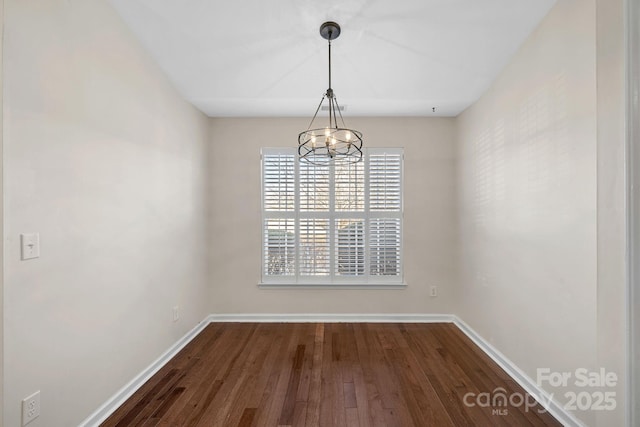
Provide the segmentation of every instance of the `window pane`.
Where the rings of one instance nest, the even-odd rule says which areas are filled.
[[[269,154],[263,156],[264,211],[293,211],[295,207],[295,156],[288,154]]]
[[[370,219],[369,239],[370,255],[370,274],[373,276],[395,276],[400,275],[400,219],[394,218],[385,218],[381,219]]]
[[[345,211],[360,212],[364,211],[364,160],[357,163],[341,164],[335,166],[335,211]]]
[[[295,275],[295,223],[294,219],[266,219],[265,224],[264,246],[265,245],[264,273],[269,276]]]
[[[321,166],[300,162],[300,211],[329,211],[329,166]]]
[[[300,258],[300,274],[308,276],[325,276],[330,274],[330,256],[329,235],[328,231],[330,222],[326,219],[300,219],[300,238],[299,248]]]
[[[365,270],[364,259],[365,252],[364,245],[364,220],[360,219],[341,219],[336,221],[336,274],[340,276],[359,276],[364,275]]]
[[[370,211],[401,211],[401,165],[402,157],[400,154],[378,153],[370,155],[369,177],[370,189]]]

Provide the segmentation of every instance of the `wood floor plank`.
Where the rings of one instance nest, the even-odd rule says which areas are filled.
[[[357,408],[357,403],[355,391],[355,386],[353,382],[344,382],[343,385],[343,391],[345,400],[344,407],[347,408]]]
[[[122,427],[134,425],[139,416],[157,397],[162,391],[166,389],[167,385],[171,383],[179,372],[176,368],[171,370],[160,377],[160,378],[151,389],[138,398],[134,405],[124,405],[125,410],[126,412],[120,416],[116,413],[101,425],[106,426],[114,425],[117,427]],[[112,424],[117,419],[118,421]]]
[[[252,427],[256,412],[256,408],[245,408],[243,411],[242,415],[238,424],[237,427]]]
[[[374,348],[380,355],[381,365],[376,366],[373,374],[384,381],[380,388],[384,390],[383,395],[383,402],[385,409],[391,409],[385,412],[385,417],[388,423],[397,424],[404,426],[414,426],[411,415],[408,410],[408,404],[405,399],[405,395],[402,393],[400,380],[394,373],[394,362],[390,356],[394,347],[394,343],[389,334],[389,330],[392,326],[385,324],[380,325],[376,325],[377,332],[372,335],[371,348]]]
[[[338,340],[338,324],[325,324],[325,330],[323,346],[324,353],[323,356],[321,393],[320,426],[346,427],[345,413],[343,407],[344,398],[343,396],[341,372],[339,367],[336,362],[340,361],[340,349],[334,348],[339,345]]]
[[[242,365],[239,366],[240,373],[235,381],[235,385],[232,390],[229,396],[230,404],[227,408],[223,408],[223,412],[228,412],[226,419],[227,425],[232,425],[243,416],[245,408],[255,406],[254,390],[258,384],[260,376],[260,372],[264,370],[270,345],[270,341],[269,337],[256,331],[252,344],[252,351]]]
[[[481,389],[468,376],[469,372],[459,366],[455,360],[451,358],[444,344],[437,339],[433,333],[437,328],[433,327],[428,333],[411,336],[412,348],[422,348],[425,354],[429,354],[429,358],[418,360],[450,417],[455,425],[499,425],[501,420],[491,420],[484,411],[479,411],[475,408],[469,408],[464,403],[464,396],[468,393],[479,394]]]
[[[149,393],[149,396],[154,396],[158,394],[158,384],[163,381],[169,371],[179,372],[180,367],[191,358],[197,357],[210,343],[218,338],[223,330],[220,324],[211,324],[190,342],[186,347],[171,360],[171,363],[164,366],[138,390],[136,394],[140,396]],[[129,399],[107,420],[102,425],[108,427],[119,425],[124,426],[128,426],[133,425],[132,419],[136,417],[148,403],[141,403],[139,399]]]
[[[306,415],[305,426],[310,427],[318,427],[320,420],[321,389],[322,383],[323,348],[324,338],[324,324],[320,323],[315,326],[313,352],[313,356],[311,368],[311,377],[309,387],[307,410]]]
[[[385,418],[385,410],[382,405],[382,402],[378,399],[370,401],[369,406],[370,410],[369,417],[371,421],[371,425],[374,427],[386,427],[387,425]]]
[[[345,408],[345,414],[346,422],[349,427],[360,427],[359,418],[357,408]]]
[[[264,360],[263,366],[256,377],[253,384],[249,405],[257,408],[255,419],[259,423],[264,417],[264,412],[268,402],[272,400],[272,393],[279,377],[278,370],[278,361],[281,356],[281,347],[283,346],[284,336],[278,329],[272,325],[263,325],[262,328],[269,345],[268,352]]]
[[[281,415],[292,370],[291,360],[294,356],[297,346],[301,325],[297,324],[290,324],[283,327],[289,331],[287,342],[282,344],[280,355],[277,359],[273,368],[276,375],[277,381],[273,390],[270,396],[269,404],[262,416],[265,426],[276,426]]]
[[[296,400],[298,402],[308,402],[312,375],[313,357],[313,353],[315,342],[315,325],[311,324],[306,326],[303,341],[300,342],[305,346],[305,351],[302,357],[302,363],[300,379],[297,391]]]
[[[229,425],[236,424],[239,420],[230,419],[231,415],[230,409],[235,399],[242,398],[242,393],[245,391],[242,386],[242,382],[248,373],[245,367],[246,361],[252,357],[255,357],[253,342],[258,325],[246,325],[245,337],[241,345],[237,347],[228,364],[225,370],[221,371],[216,379],[222,380],[222,386],[220,391],[206,409],[202,417],[196,425],[207,427],[214,425]]]
[[[293,418],[300,379],[302,372],[302,366],[305,349],[305,345],[298,345],[292,362],[291,372],[284,401],[279,423],[283,425],[291,425],[293,422]]]
[[[374,328],[370,325],[366,325],[364,333],[364,345],[370,356],[370,363],[364,366],[367,370],[366,372],[370,382],[377,392],[374,396],[374,400],[380,400],[382,404],[383,408],[394,408],[397,403],[393,396],[395,392],[393,383],[390,380],[390,375],[388,371],[388,363],[378,340],[376,328]]]
[[[167,417],[176,425],[196,425],[205,415],[209,407],[218,401],[219,395],[225,384],[225,377],[224,372],[228,371],[229,364],[235,360],[238,353],[250,338],[249,331],[237,325],[233,325],[226,330],[217,343],[211,346],[208,352],[201,357],[209,363],[202,363],[200,368],[182,382],[189,387],[190,393],[185,393],[181,408],[177,403],[175,407],[179,409]]]
[[[406,398],[414,408],[413,412],[413,420],[419,424],[446,426],[454,426],[453,421],[445,409],[440,399],[423,368],[418,361],[414,350],[417,346],[412,346],[412,341],[408,335],[405,325],[400,324],[395,332],[394,339],[397,347],[390,351],[394,353],[396,374],[402,382],[402,388],[405,392]]]
[[[295,405],[293,417],[291,426],[296,427],[304,427],[306,418],[307,408],[307,402],[302,401],[298,401]]]
[[[357,363],[355,363],[354,381],[360,426],[365,427],[380,425],[384,421],[381,417],[381,413],[375,413],[371,407],[371,402],[376,400],[380,403],[378,389],[374,379],[374,373],[375,369],[371,366],[371,359],[369,350],[364,337],[366,324],[355,324],[353,337],[355,349],[357,356]]]
[[[192,423],[200,417],[208,404],[215,396],[222,385],[222,381],[206,381],[202,380],[211,378],[223,364],[224,351],[228,351],[228,343],[224,334],[234,333],[227,329],[219,328],[204,348],[199,348],[198,352],[194,354],[194,358],[198,359],[197,363],[179,384],[186,389],[174,405],[175,410],[167,414],[165,421],[171,425],[187,425],[188,421]]]
[[[520,426],[561,426],[552,416],[522,405],[493,408],[467,404],[464,396],[503,391],[508,395],[526,392],[453,324],[289,323],[215,323],[208,326],[103,423],[103,427],[192,427],[301,427]]]

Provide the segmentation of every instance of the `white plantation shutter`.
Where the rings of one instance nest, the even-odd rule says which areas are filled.
[[[277,277],[294,280],[297,274],[296,263],[296,221],[295,217],[296,203],[296,165],[298,161],[296,155],[289,150],[272,150],[269,154],[262,157],[263,227],[263,254],[262,258],[263,266],[262,271],[263,277]]]
[[[336,225],[335,235],[336,249],[336,269],[335,274],[338,276],[363,276],[365,273],[365,256],[364,219],[340,219],[335,221]]]
[[[399,212],[401,209],[401,177],[402,157],[402,153],[381,152],[377,150],[369,154],[369,170],[370,192],[370,211],[390,211]]]
[[[263,209],[266,211],[294,211],[295,207],[295,186],[296,182],[295,177],[296,156],[292,153],[277,153],[277,152],[263,158]]]
[[[271,276],[291,276],[295,275],[295,219],[266,219],[264,229],[264,274]]]
[[[335,211],[347,212],[351,211],[358,212],[363,212],[365,209],[365,170],[364,166],[367,161],[363,161],[353,164],[339,165],[335,166],[334,170],[335,194],[334,198],[335,202]]]
[[[326,165],[321,166],[305,163],[299,163],[299,181],[300,201],[299,210],[308,212],[329,211],[330,197],[330,189],[329,182],[330,168]]]
[[[296,149],[266,149],[262,149],[263,208],[263,284],[290,284],[339,285],[343,284],[394,285],[402,283],[402,165],[403,155],[401,149],[367,149],[361,162],[344,165],[311,165],[298,161]]]
[[[370,260],[370,274],[373,276],[396,276],[400,274],[400,220],[396,218],[384,218],[380,219],[370,219],[369,236]]]
[[[369,245],[369,272],[371,276],[397,277],[401,276],[402,269],[401,260],[402,192],[402,167],[403,153],[399,151],[372,149],[369,153],[369,184],[370,210],[368,231]]]
[[[326,276],[330,274],[330,241],[329,219],[300,219],[300,232],[299,255],[300,275],[305,276]]]

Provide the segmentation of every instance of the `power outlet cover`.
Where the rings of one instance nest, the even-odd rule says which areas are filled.
[[[38,391],[33,394],[25,398],[22,402],[22,426],[26,425],[32,421],[40,415],[40,391]]]

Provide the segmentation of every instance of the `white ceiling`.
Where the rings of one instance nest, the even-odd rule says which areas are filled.
[[[311,116],[327,87],[327,43],[319,34],[319,27],[325,20],[334,20],[342,26],[342,35],[332,43],[333,88],[340,105],[346,105],[345,116],[455,116],[478,99],[557,0],[241,0],[229,1],[207,0],[110,0],[116,9],[184,97],[209,116],[237,116],[246,117],[269,116]]]

